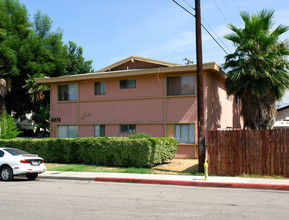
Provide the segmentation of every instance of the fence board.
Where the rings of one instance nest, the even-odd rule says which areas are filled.
[[[239,132],[235,131],[233,131],[233,139],[234,141],[233,146],[237,146],[235,148],[235,161],[234,165],[235,171],[235,175],[240,175],[240,166],[238,166],[236,165],[241,163],[240,160],[239,151],[240,153],[239,144]]]
[[[256,161],[255,166],[255,170],[256,174],[260,174],[260,175],[262,174],[262,170],[261,168],[262,164],[260,158],[261,160],[262,155],[261,152],[262,148],[261,137],[260,139],[261,133],[259,132],[255,132],[256,138],[255,142],[255,146],[253,147],[255,147],[256,155],[255,157]]]
[[[279,131],[277,130],[275,130],[274,141],[274,169],[273,174],[275,175],[279,175],[276,173],[279,173],[278,166],[278,149],[279,151],[278,146],[279,148],[278,143],[278,139]]]
[[[268,161],[269,163],[268,156],[268,131],[262,130],[263,131],[259,131],[261,132],[262,148],[262,170],[261,174],[264,175],[268,174],[266,173],[269,166]]]
[[[275,138],[273,134],[275,133],[273,132],[275,131],[271,130],[269,132],[269,145],[270,149],[269,147],[270,161],[269,159],[270,166],[268,170],[268,171],[267,175],[271,175],[269,176],[273,175],[274,171],[274,152]]]
[[[216,160],[214,160],[216,164],[215,165],[214,169],[215,171],[213,172],[217,172],[218,171],[219,157],[219,153],[218,155],[219,149],[218,147],[215,147],[214,151],[215,153],[215,157],[214,159]],[[216,146],[218,146],[218,140],[217,131],[215,131],[214,135],[215,141],[214,139],[215,145]]]
[[[246,174],[277,175],[281,175],[287,177],[289,176],[289,129],[283,130],[268,130],[254,131],[246,130],[224,131],[208,131],[208,146],[209,170],[210,174],[223,175],[239,175],[243,173]]]
[[[289,129],[286,129],[285,136],[286,142],[285,140],[286,147],[285,152],[286,150],[285,158],[286,156],[286,175],[284,176],[289,177]]]
[[[281,141],[282,146],[281,151],[282,149],[281,156],[281,161],[282,171],[281,176],[286,176],[286,154],[285,149],[286,147],[285,130],[282,130],[283,134],[282,132]]]
[[[246,137],[246,143],[245,147],[246,151],[246,159],[247,157],[249,161],[253,161],[252,158],[252,149],[250,141],[251,141],[251,137],[252,131],[249,131],[247,136]],[[254,163],[248,163],[247,161],[246,165],[248,174],[252,174],[252,164]]]

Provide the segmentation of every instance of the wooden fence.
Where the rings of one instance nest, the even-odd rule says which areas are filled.
[[[234,176],[242,174],[253,174],[275,176],[273,175],[289,177],[289,129],[281,129],[279,130],[263,130],[255,131],[245,130],[223,131],[208,131],[208,137],[207,154],[209,165],[209,173],[217,175],[227,175]]]

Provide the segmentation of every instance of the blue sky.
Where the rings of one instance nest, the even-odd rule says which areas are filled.
[[[25,4],[32,19],[38,8],[44,14],[48,14],[53,21],[52,30],[62,29],[64,43],[68,43],[69,40],[74,41],[77,45],[82,47],[84,52],[84,56],[86,60],[93,60],[93,69],[98,70],[113,63],[132,55],[141,56],[175,63],[184,64],[183,59],[186,57],[196,63],[195,48],[195,21],[193,17],[178,6],[171,0],[111,0],[109,1],[97,0],[20,0],[21,3]],[[229,41],[227,41],[222,37],[231,31],[225,25],[232,23],[239,27],[243,26],[239,13],[242,10],[251,13],[256,13],[265,8],[275,10],[275,24],[280,24],[289,25],[289,7],[288,0],[241,0],[201,0],[201,8],[202,22],[221,44],[228,53],[233,52],[234,48]],[[203,62],[209,62],[216,61],[220,66],[224,61],[225,53],[204,30],[202,30],[203,48]],[[176,0],[181,4],[191,9],[186,3],[194,7],[194,0]],[[283,104],[289,104],[289,92],[284,97]],[[289,39],[289,32],[280,37],[280,40]]]

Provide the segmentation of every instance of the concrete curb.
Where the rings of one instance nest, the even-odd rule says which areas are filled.
[[[232,188],[237,188],[254,189],[258,189],[277,190],[289,190],[289,185],[264,184],[260,184],[240,183],[232,183],[210,182],[193,181],[175,180],[171,180],[149,179],[141,179],[129,178],[101,177],[97,177],[93,179],[96,181],[111,182],[136,183],[155,184],[175,185],[190,186],[207,187],[211,187]]]
[[[79,177],[73,176],[69,177],[65,176],[40,176],[37,178],[42,179],[53,179],[58,180],[56,179],[63,180],[74,180],[89,181],[95,181],[94,178],[90,177]]]
[[[120,177],[96,177],[91,175],[89,176],[81,175],[83,176],[77,175],[73,175],[69,176],[61,173],[57,173],[57,176],[51,175],[47,175],[39,176],[39,179],[48,179],[71,180],[93,181],[106,182],[132,183],[154,184],[169,185],[189,186],[204,187],[209,187],[232,188],[256,189],[271,190],[284,190],[289,191],[289,185],[277,184],[256,183],[232,182],[229,181],[225,182],[202,181],[198,180],[190,181],[192,180],[164,179],[153,179],[147,178],[141,177],[143,178]]]

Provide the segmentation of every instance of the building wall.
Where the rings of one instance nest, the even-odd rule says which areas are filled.
[[[175,133],[174,129],[176,124],[195,124],[195,144],[182,144],[178,145],[177,158],[197,158],[198,154],[197,141],[197,95],[166,97],[166,77],[179,74],[182,75],[187,73],[172,73],[170,74],[158,74],[111,78],[92,80],[85,80],[77,82],[79,86],[79,101],[69,102],[57,102],[57,84],[51,85],[51,137],[57,137],[57,125],[78,125],[78,137],[85,137],[94,136],[94,125],[105,125],[105,136],[126,136],[131,135],[120,133],[120,124],[136,124],[136,132],[140,133],[144,132],[156,137],[174,137]],[[211,129],[229,127],[233,127],[233,102],[226,99],[226,93],[224,87],[224,79],[217,74],[208,72],[204,76],[205,102],[205,115],[206,129]],[[106,81],[106,95],[94,95],[94,82]],[[120,89],[119,80],[124,80],[127,79],[136,79],[136,88],[128,89]],[[195,74],[191,72],[189,74]]]
[[[289,116],[289,107],[287,108],[285,108],[281,110],[277,111],[276,120],[277,121],[285,120],[287,116],[288,118]]]
[[[217,74],[213,74],[210,72],[204,72],[204,97],[205,113],[205,117],[206,125],[205,123],[206,130],[221,129],[239,129],[242,125],[242,121],[240,115],[240,104],[237,104],[234,96],[228,97],[225,87],[225,78]]]

